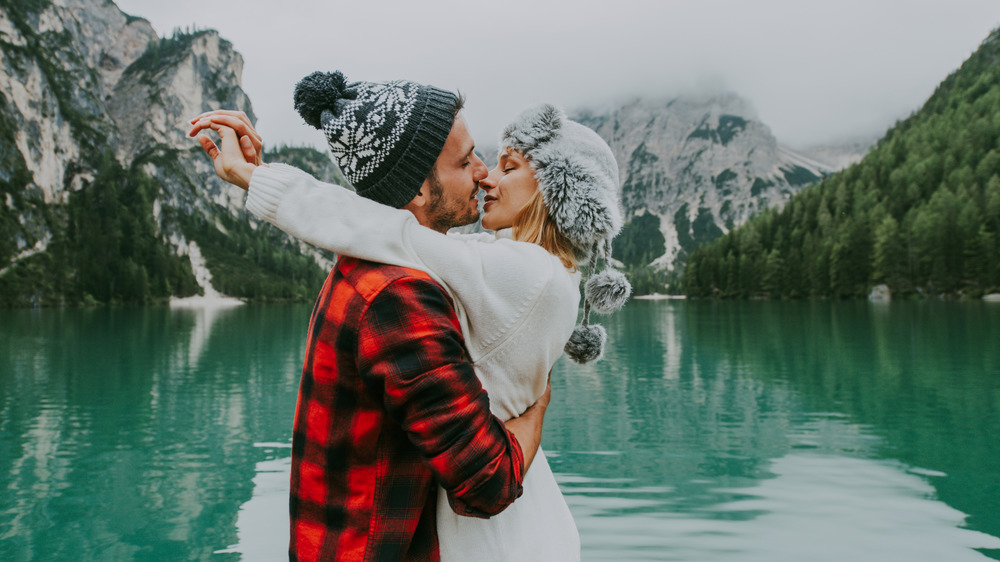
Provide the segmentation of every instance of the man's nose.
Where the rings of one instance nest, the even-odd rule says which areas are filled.
[[[473,164],[475,167],[474,173],[474,177],[475,181],[480,182],[489,176],[489,172],[484,162],[473,152]]]

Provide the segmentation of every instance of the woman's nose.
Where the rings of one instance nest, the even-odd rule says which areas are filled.
[[[488,190],[496,187],[499,178],[501,174],[499,167],[489,171],[485,178],[479,181],[479,185],[481,189]]]

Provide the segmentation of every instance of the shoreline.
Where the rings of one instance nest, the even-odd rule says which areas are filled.
[[[180,298],[176,297],[171,297],[169,301],[169,308],[230,308],[245,305],[245,301],[233,297],[221,296],[204,296],[198,295],[196,296]]]
[[[687,300],[688,297],[681,295],[672,295],[666,294],[654,293],[647,295],[633,296],[632,299],[639,300]]]

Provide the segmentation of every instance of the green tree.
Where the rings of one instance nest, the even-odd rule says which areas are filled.
[[[899,289],[907,273],[907,255],[904,242],[898,222],[890,215],[886,215],[874,232],[873,281],[888,284],[893,291]]]
[[[768,253],[765,263],[762,284],[763,282],[763,289],[773,296],[779,296],[787,286],[784,278],[785,266],[784,260],[778,250],[774,249]]]

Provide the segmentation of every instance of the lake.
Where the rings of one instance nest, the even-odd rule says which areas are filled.
[[[584,560],[772,561],[955,561],[1000,559],[1000,302],[739,302],[633,301],[620,313],[601,319],[610,334],[606,359],[585,367],[561,359],[552,375],[553,393],[542,442],[581,532]],[[232,309],[196,310],[157,308],[0,311],[0,560],[274,560],[287,558],[287,492],[291,429],[310,305],[249,305]]]

